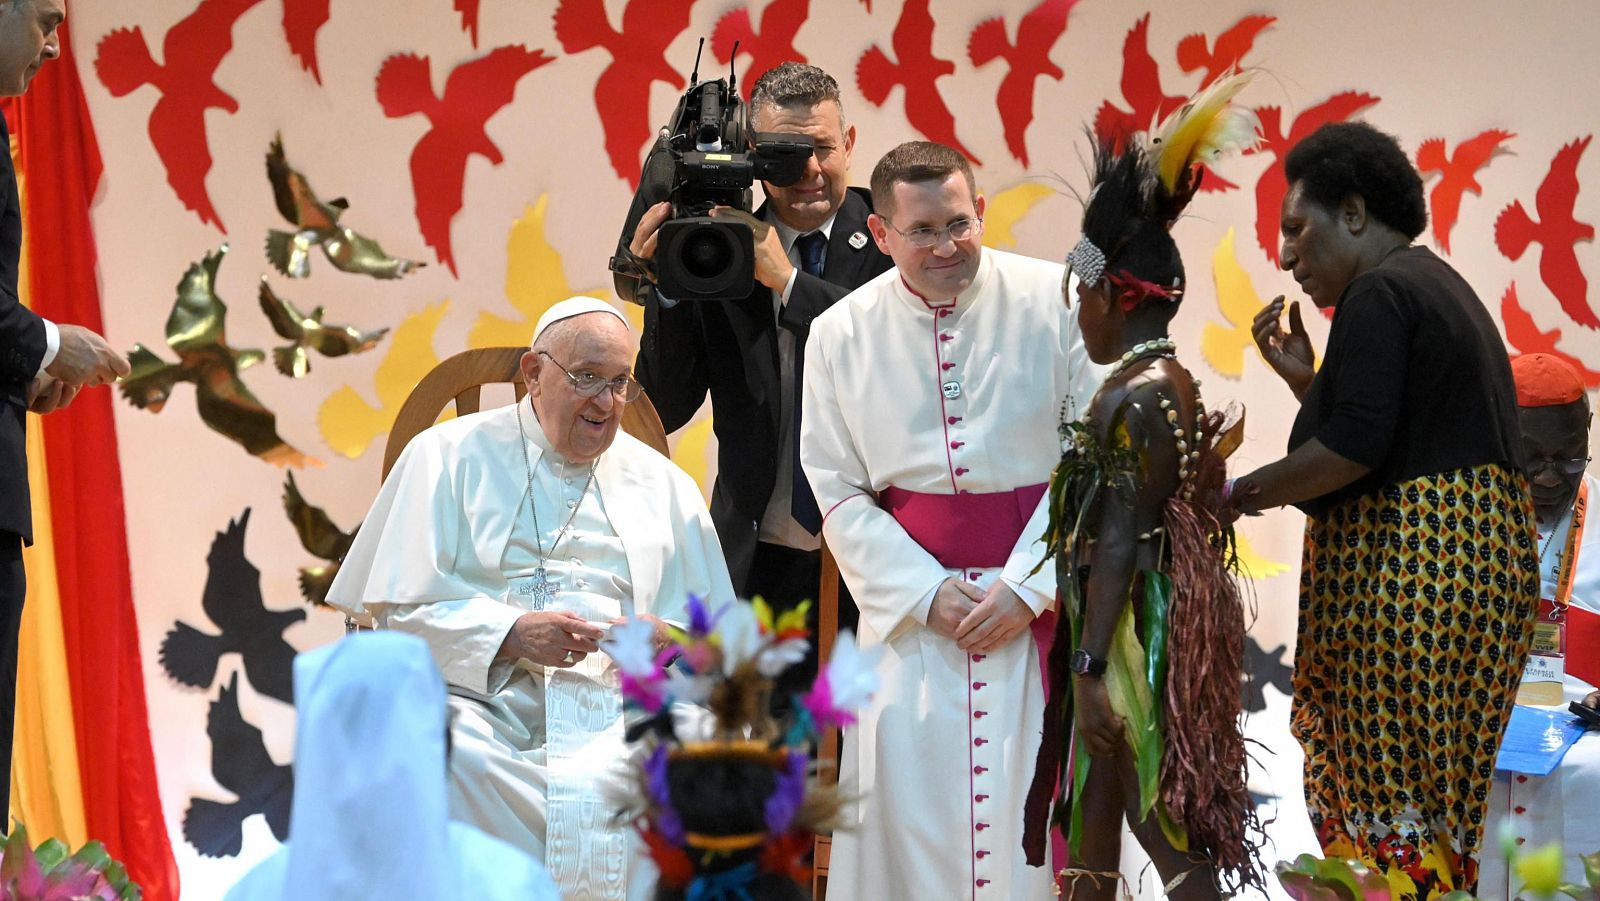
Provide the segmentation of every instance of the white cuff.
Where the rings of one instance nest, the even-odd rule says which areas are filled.
[[[792,267],[790,276],[779,296],[781,304],[786,304],[791,294],[798,277],[799,267]]]
[[[58,326],[53,322],[47,319],[42,319],[46,337],[46,349],[42,359],[36,376],[43,373],[46,368],[51,364],[59,353],[60,345],[60,335]]]

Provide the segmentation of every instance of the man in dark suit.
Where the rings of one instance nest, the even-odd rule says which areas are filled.
[[[865,224],[872,205],[869,192],[847,186],[856,129],[845,122],[837,82],[817,67],[788,61],[758,77],[750,101],[753,131],[808,134],[816,147],[803,178],[787,188],[762,183],[768,200],[752,218],[738,210],[719,210],[716,214],[748,217],[755,230],[756,285],[748,297],[737,301],[685,302],[666,308],[653,295],[646,305],[645,327],[635,371],[670,433],[686,424],[710,393],[719,455],[711,511],[737,592],[743,597],[762,596],[780,610],[817,596],[820,568],[820,513],[796,458],[804,345],[811,321],[836,301],[894,265],[871,239]],[[663,202],[644,213],[629,249],[643,259],[654,255],[656,231],[671,211]],[[844,624],[854,623],[854,606],[843,600],[840,615]]]
[[[51,323],[21,305],[18,293],[18,272],[22,235],[19,196],[9,151],[0,154],[0,754],[4,757],[5,781],[0,784],[0,813],[8,808],[19,625],[26,589],[21,547],[33,543],[25,434],[27,410],[45,414],[68,404],[83,386],[109,383],[128,371],[128,362],[99,336],[79,326]],[[56,30],[64,18],[62,0],[0,0],[0,96],[21,96],[42,64],[60,55]],[[0,118],[0,144],[9,148],[9,134]]]

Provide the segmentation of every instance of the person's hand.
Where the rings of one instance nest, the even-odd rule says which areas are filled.
[[[656,616],[639,613],[634,615],[634,618],[650,622],[655,627],[651,639],[654,652],[659,652],[670,642],[670,625]],[[628,621],[627,618],[615,618],[609,622],[613,626],[622,624]]]
[[[1593,709],[1600,709],[1600,690],[1592,692],[1581,700],[1581,705]]]
[[[537,611],[525,613],[519,617],[503,641],[497,658],[515,660],[521,658],[546,667],[561,668],[571,667],[589,654],[598,650],[598,640],[604,635],[603,630],[575,614],[567,611]]]
[[[30,411],[41,415],[61,409],[70,404],[80,390],[80,386],[68,385],[46,374],[40,374],[29,386],[27,397],[27,406]]]
[[[1110,757],[1118,754],[1123,738],[1123,721],[1112,709],[1106,687],[1100,678],[1076,676],[1074,680],[1074,717],[1078,736],[1092,757]]]
[[[56,356],[45,370],[48,375],[70,386],[93,386],[108,384],[129,373],[130,365],[127,359],[115,350],[99,335],[81,326],[69,324],[58,324],[59,348]]]
[[[952,577],[946,579],[937,590],[929,613],[927,626],[937,634],[955,640],[958,627],[984,598],[983,593],[973,584]]]
[[[996,579],[981,602],[972,610],[957,628],[955,637],[960,648],[970,653],[988,654],[1005,645],[1027,630],[1034,617],[1033,610],[1002,580]]]
[[[711,210],[714,218],[735,219],[750,226],[753,233],[755,278],[769,289],[780,292],[786,287],[795,268],[784,250],[777,230],[768,223],[750,213],[733,207],[719,206]]]
[[[1301,397],[1314,376],[1315,354],[1305,328],[1298,301],[1289,304],[1289,330],[1285,332],[1280,323],[1286,299],[1280,294],[1255,315],[1252,326],[1253,337],[1266,362],[1286,382],[1297,397]]]
[[[643,260],[653,259],[658,243],[658,233],[661,226],[671,214],[671,202],[661,201],[650,207],[641,217],[629,245],[630,253]]]

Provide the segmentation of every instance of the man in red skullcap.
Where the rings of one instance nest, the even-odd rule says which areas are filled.
[[[1587,473],[1591,405],[1580,374],[1561,358],[1548,354],[1526,354],[1511,361],[1518,402],[1524,454],[1537,518],[1542,602],[1533,651],[1556,644],[1564,654],[1544,657],[1547,678],[1551,667],[1562,673],[1562,708],[1575,699],[1600,708],[1600,594],[1600,525],[1590,507],[1600,496],[1600,479]],[[1578,855],[1600,846],[1600,818],[1592,813],[1600,791],[1600,732],[1588,732],[1576,743],[1548,777],[1522,776],[1497,770],[1491,792],[1489,835],[1497,834],[1508,815],[1515,838],[1530,848],[1558,840],[1565,850],[1563,881],[1583,884],[1584,869]],[[1485,854],[1478,891],[1485,897],[1510,897],[1518,885],[1511,885],[1504,858]]]

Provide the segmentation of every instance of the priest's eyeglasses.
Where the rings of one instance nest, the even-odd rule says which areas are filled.
[[[968,217],[949,222],[944,228],[927,226],[903,230],[899,229],[886,219],[883,220],[886,225],[914,246],[920,248],[930,248],[942,245],[946,235],[953,241],[962,241],[981,235],[983,231],[983,222],[982,218]]]
[[[1591,459],[1590,457],[1580,457],[1569,459],[1538,459],[1528,461],[1526,469],[1529,477],[1533,477],[1546,470],[1552,470],[1561,475],[1571,477],[1579,475],[1584,471]]]
[[[556,360],[546,351],[537,351],[564,372],[574,390],[579,396],[591,398],[598,396],[603,390],[609,389],[616,398],[625,403],[636,400],[643,391],[642,386],[629,375],[624,375],[608,380],[592,372],[586,371],[572,372]]]

